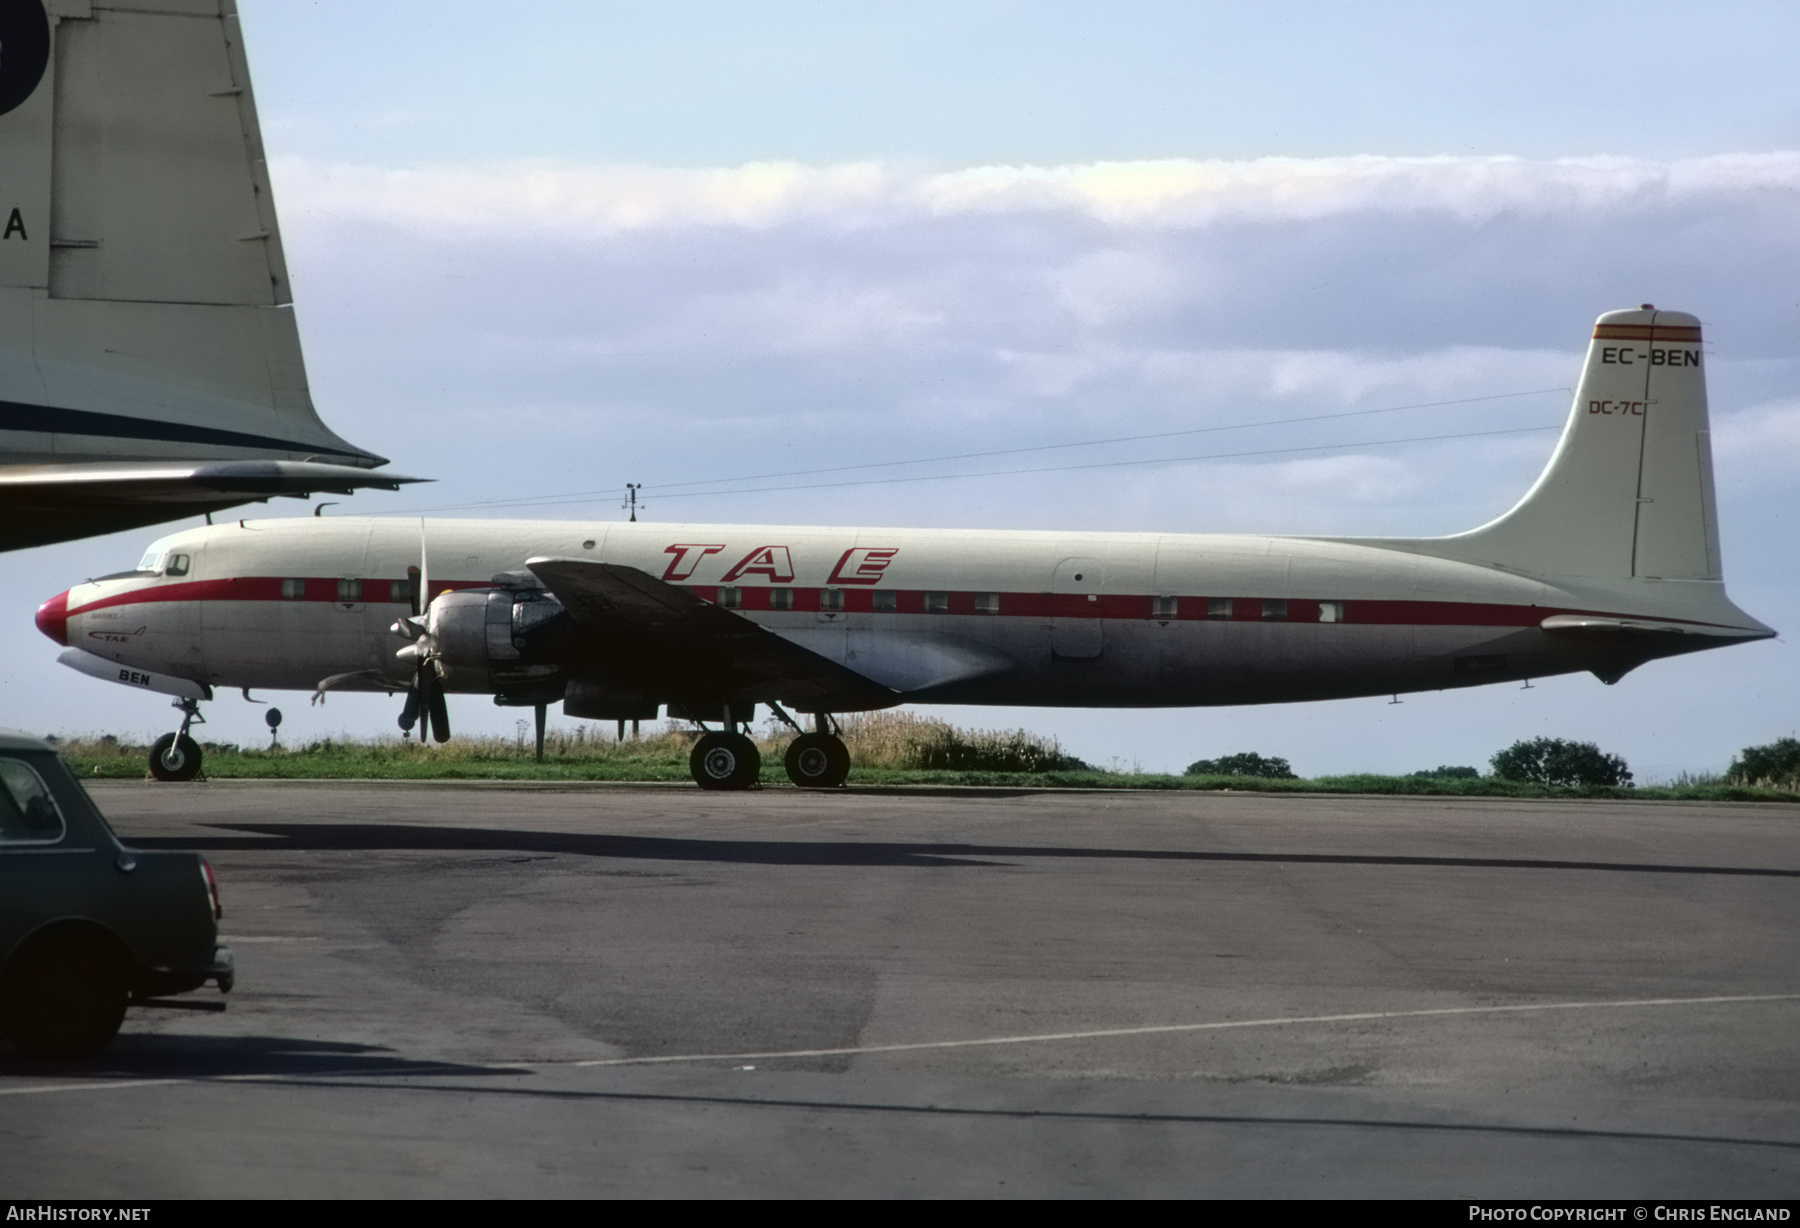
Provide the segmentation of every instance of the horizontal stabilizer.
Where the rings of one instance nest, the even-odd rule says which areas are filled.
[[[349,494],[360,489],[398,490],[401,485],[424,480],[348,466],[309,461],[243,461],[209,462],[120,462],[73,465],[25,465],[0,467],[0,550],[18,549],[198,515],[279,496],[307,497],[315,493]]]
[[[1546,632],[1566,636],[1676,635],[1751,640],[1771,637],[1775,633],[1765,628],[1754,629],[1685,622],[1584,615],[1555,615],[1544,619],[1539,625]]]

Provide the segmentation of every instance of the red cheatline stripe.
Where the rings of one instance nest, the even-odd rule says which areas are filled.
[[[70,611],[70,617],[112,607],[165,602],[198,601],[304,601],[334,603],[340,602],[339,577],[303,577],[304,598],[288,598],[283,595],[283,583],[297,577],[234,577],[221,579],[165,584],[119,592],[95,600]],[[389,584],[400,583],[403,593],[407,582],[383,579],[361,580],[361,595],[355,599],[355,604],[393,605],[410,608],[410,597],[394,599]],[[430,593],[434,597],[448,590],[493,587],[487,582],[433,580]]]
[[[1597,325],[1593,334],[1594,339],[1633,340],[1699,343],[1702,339],[1700,327],[1657,325]]]
[[[1073,594],[846,588],[831,591],[840,596],[843,613],[945,614],[1035,618],[1319,623],[1320,599],[1178,595],[1174,616],[1158,612],[1151,594]],[[1725,626],[1696,620],[1588,609],[1476,602],[1353,599],[1341,601],[1344,623],[1367,625],[1534,627],[1548,616],[1565,614],[1648,620],[1697,626]],[[104,608],[192,601],[295,601],[282,596],[282,577],[242,577],[157,585],[113,594],[68,612],[71,618]],[[820,588],[756,585],[737,588],[738,609],[753,612],[772,611],[771,593],[789,593],[792,612],[820,612]],[[305,601],[337,604],[339,576],[305,578]],[[355,604],[408,606],[407,602],[382,601],[388,580],[362,580],[364,590],[378,596]],[[432,581],[433,597],[447,590],[491,588],[486,582]],[[709,602],[718,600],[717,586],[680,586]],[[893,606],[876,609],[877,592],[893,598]],[[1229,613],[1213,612],[1212,601],[1229,601]]]

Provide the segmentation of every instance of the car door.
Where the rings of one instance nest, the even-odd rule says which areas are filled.
[[[93,871],[94,845],[72,829],[43,779],[26,757],[0,750],[0,959],[11,952],[20,939],[46,922],[59,917],[84,914],[90,893],[86,884]]]

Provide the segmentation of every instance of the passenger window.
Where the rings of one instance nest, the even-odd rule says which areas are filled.
[[[1262,602],[1262,619],[1266,621],[1281,621],[1287,619],[1287,602],[1282,599],[1267,599]]]
[[[1152,618],[1159,620],[1172,620],[1178,617],[1178,598],[1174,596],[1154,596],[1152,600]]]
[[[719,586],[716,591],[716,604],[727,609],[740,609],[742,604],[741,589],[736,586]]]
[[[975,593],[974,598],[974,611],[979,614],[997,615],[999,611],[1000,599],[998,593]]]
[[[411,581],[394,580],[389,582],[389,600],[393,602],[411,604],[413,586]]]
[[[188,574],[190,561],[189,556],[182,554],[172,554],[169,559],[164,573],[171,576],[184,576]]]
[[[305,579],[289,578],[281,581],[281,595],[283,599],[292,600],[300,600],[305,598]]]
[[[61,839],[64,831],[63,819],[45,784],[29,764],[17,758],[0,758],[0,845],[31,843],[52,843]]]
[[[1230,620],[1233,616],[1233,599],[1209,598],[1207,604],[1207,618],[1215,620]]]
[[[342,602],[358,602],[361,598],[361,581],[357,579],[339,579],[337,583],[337,601]]]
[[[1325,601],[1319,603],[1319,621],[1326,623],[1335,623],[1344,621],[1344,603],[1337,601]]]
[[[873,611],[879,613],[897,611],[897,592],[892,590],[877,590],[871,593]]]
[[[844,593],[842,589],[834,588],[820,589],[819,595],[818,610],[825,612],[835,612],[844,610]]]
[[[793,593],[791,589],[773,588],[769,590],[769,609],[777,611],[784,611],[793,609]]]
[[[923,596],[923,608],[926,613],[948,613],[948,594],[944,592],[926,592]]]

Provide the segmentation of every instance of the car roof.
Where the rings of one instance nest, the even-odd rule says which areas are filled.
[[[54,750],[49,744],[40,738],[14,730],[0,729],[0,750],[48,752]]]

